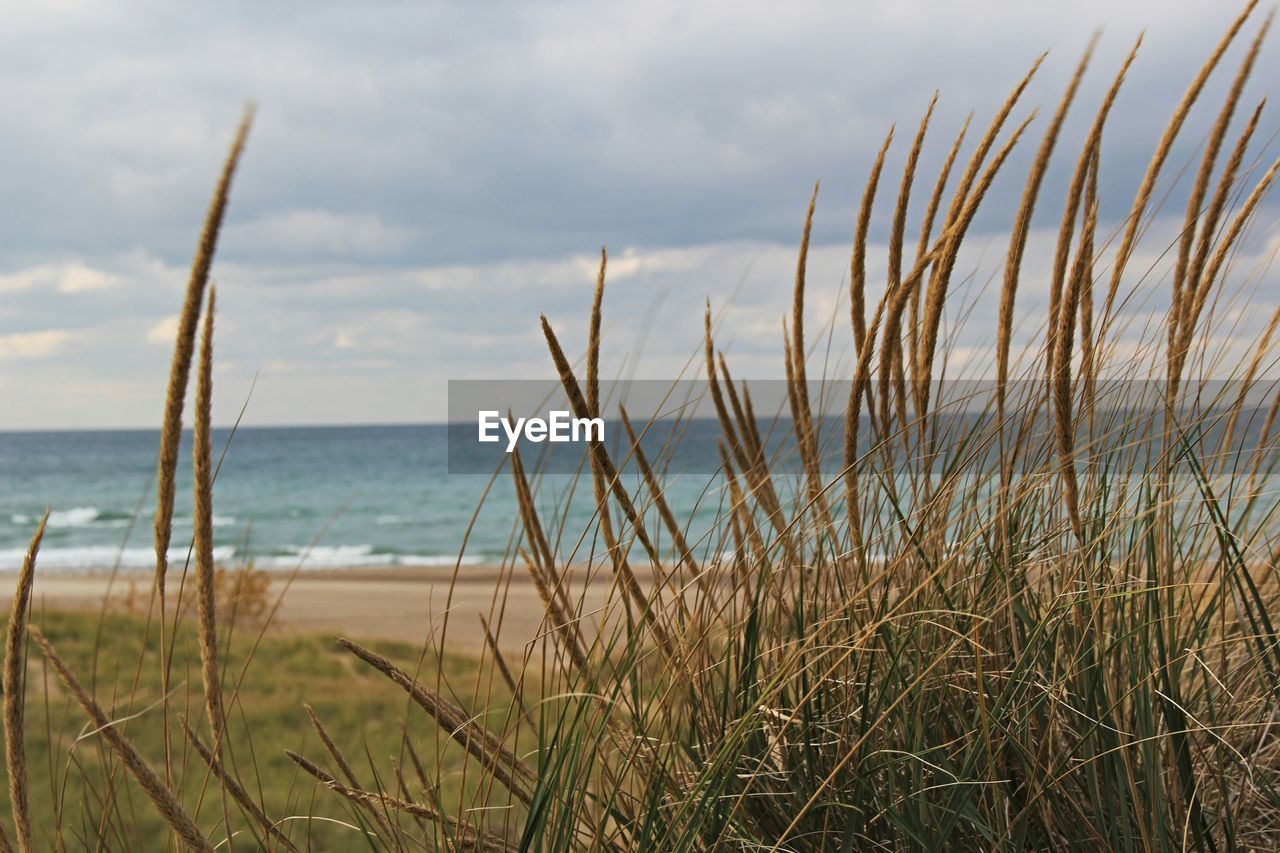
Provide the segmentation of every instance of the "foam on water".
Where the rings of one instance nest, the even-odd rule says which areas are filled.
[[[261,569],[284,570],[299,568],[392,567],[396,566],[417,567],[452,566],[458,562],[457,556],[377,553],[368,545],[317,547],[310,550],[300,549],[293,553],[250,557],[254,566]],[[116,567],[130,571],[154,569],[155,563],[154,551],[148,547],[82,546],[78,547],[41,547],[37,559],[38,568],[45,570],[101,570]],[[25,556],[25,548],[0,548],[0,571],[11,571],[19,569]],[[224,545],[214,548],[215,561],[234,566],[244,563],[244,557],[236,554],[236,546]],[[185,547],[169,551],[169,566],[177,568],[184,564],[189,553]],[[485,558],[477,556],[463,557],[462,565],[484,564]]]
[[[96,507],[86,506],[60,510],[51,510],[46,526],[49,529],[104,528],[124,528],[136,523],[134,514],[103,510]],[[10,515],[10,523],[20,526],[32,526],[38,523],[40,516],[23,513],[15,513]],[[229,516],[214,515],[212,521],[213,527],[226,527],[236,524],[236,518]],[[193,519],[188,516],[176,516],[173,520],[174,527],[192,527]]]
[[[40,569],[63,570],[108,569],[117,565],[122,569],[133,570],[155,568],[155,552],[152,548],[103,546],[80,546],[76,547],[41,547],[37,559],[37,565]],[[20,567],[25,556],[25,548],[0,549],[0,570],[16,570]],[[234,546],[219,546],[214,549],[214,559],[220,562],[231,560],[235,555]],[[187,549],[170,549],[168,555],[170,566],[179,566],[187,559]]]
[[[300,565],[304,568],[323,568],[409,566],[425,567],[453,565],[459,561],[456,555],[438,555],[404,554],[386,551],[379,551],[371,544],[328,546],[319,545],[308,548],[299,546],[285,546],[282,553],[271,556],[254,558],[254,564],[262,568],[291,569]],[[463,557],[462,565],[476,565],[484,562],[484,558],[477,556]]]

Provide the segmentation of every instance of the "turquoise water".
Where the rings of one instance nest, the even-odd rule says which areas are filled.
[[[262,568],[292,568],[304,560],[307,567],[395,565],[452,565],[460,553],[466,528],[490,480],[486,476],[449,474],[445,425],[340,427],[242,428],[231,439],[214,486],[217,559],[235,564],[250,558]],[[154,565],[152,539],[157,431],[78,431],[74,432],[0,433],[0,569],[17,567],[39,516],[48,505],[52,512],[39,563],[44,570],[121,567],[143,569]],[[495,561],[506,553],[516,511],[511,478],[503,475],[495,480],[466,547],[464,563]],[[576,535],[591,525],[590,486],[584,483],[570,501],[568,477],[548,479],[539,498],[549,513],[558,509],[569,517],[565,528]],[[190,434],[182,447],[172,559],[185,559],[191,531]],[[693,510],[709,480],[704,476],[669,485],[672,499],[684,511]],[[215,463],[227,442],[228,430],[214,430]],[[713,505],[691,515],[711,517]]]
[[[235,566],[251,559],[260,568],[445,565],[495,562],[510,552],[517,514],[512,477],[450,473],[449,426],[443,425],[241,428],[232,438],[226,430],[214,430],[214,454],[223,457],[214,488],[216,558]],[[0,432],[0,569],[17,568],[38,519],[47,505],[52,511],[40,559],[42,570],[122,568],[144,570],[154,566],[152,536],[158,432],[136,431]],[[661,449],[670,429],[656,427],[646,455],[671,476],[664,477],[664,492],[692,548],[705,556],[724,547],[707,533],[726,529],[715,523],[726,496],[718,473],[720,429],[714,421],[689,421],[668,455]],[[570,473],[552,473],[535,481],[540,514],[560,560],[584,560],[601,546],[594,539],[594,505],[589,477],[579,481]],[[191,457],[188,433],[181,450],[171,562],[185,560],[191,536]],[[580,447],[562,444],[557,456],[540,455],[538,447],[524,446],[526,466],[573,472],[583,461]],[[624,487],[634,496],[660,549],[670,545],[629,464],[624,466]],[[779,485],[784,504],[806,495],[785,451],[770,457]],[[823,427],[825,456],[839,457],[843,450],[839,423]],[[1219,495],[1230,496],[1245,480],[1229,476],[1241,463],[1232,463],[1213,483]],[[1280,496],[1272,478],[1264,476],[1264,505],[1255,513],[1271,513]],[[765,443],[786,449],[790,425],[782,422]],[[1198,481],[1186,476],[1188,512],[1198,504]],[[500,451],[472,469],[490,471],[506,456]],[[1248,419],[1240,437],[1247,446],[1257,427]],[[1227,501],[1226,514],[1233,519],[1244,501]],[[1055,476],[1045,479],[1046,495],[1055,493]],[[614,446],[614,459],[624,464],[628,453]],[[990,472],[997,469],[971,460],[970,468]],[[1142,495],[1140,478],[1133,480],[1134,496]]]

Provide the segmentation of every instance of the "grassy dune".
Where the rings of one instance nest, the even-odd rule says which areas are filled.
[[[538,466],[516,454],[498,488],[515,488],[521,517],[483,626],[492,638],[478,662],[419,668],[421,650],[268,639],[237,694],[246,635],[228,643],[212,557],[212,449],[208,441],[214,299],[207,277],[246,121],[214,198],[179,326],[158,466],[154,613],[184,601],[194,619],[102,634],[25,608],[38,574],[38,532],[9,625],[4,688],[12,818],[4,833],[20,849],[42,849],[52,833],[91,839],[102,821],[105,848],[125,849],[144,832],[186,847],[481,850],[1268,850],[1280,847],[1280,652],[1275,564],[1280,537],[1275,496],[1278,313],[1257,318],[1258,267],[1246,259],[1278,169],[1258,128],[1263,108],[1240,100],[1266,31],[1249,4],[1190,82],[1166,127],[1151,129],[1153,155],[1115,227],[1101,225],[1103,138],[1131,63],[1097,72],[1087,55],[1058,103],[1035,114],[1021,102],[1031,71],[988,123],[938,131],[930,109],[905,146],[901,179],[874,160],[855,228],[845,314],[833,319],[850,358],[824,360],[808,328],[806,258],[817,193],[804,223],[782,344],[790,399],[776,425],[732,376],[708,305],[705,340],[690,342],[722,430],[720,470],[707,489],[719,512],[709,534],[691,538],[687,519],[665,499],[660,460],[590,445],[578,489],[593,496],[598,512],[587,530],[565,529],[538,492]],[[981,284],[960,259],[971,225],[997,179],[1024,187],[996,282],[994,321],[983,319],[984,358],[953,361]],[[544,317],[550,360],[578,418],[599,415],[606,262],[585,322],[583,370]],[[194,568],[184,587],[166,565],[183,401],[194,371]],[[501,654],[507,593],[517,574],[536,586],[546,617],[524,660]],[[1058,223],[1044,304],[1027,299],[1028,229],[1033,220]],[[1208,115],[1208,135],[1180,182],[1169,153],[1194,110]],[[810,377],[837,375],[845,382],[841,429],[821,416]],[[213,784],[186,746],[182,719],[226,761],[228,783]],[[1036,210],[1052,158],[1071,165],[1061,210]],[[1158,203],[1185,211],[1172,240],[1147,246]],[[886,269],[867,267],[873,221],[890,227]],[[322,841],[283,818],[310,814],[340,821]],[[1110,86],[1097,104],[1078,103],[1079,80],[1099,72]],[[336,748],[305,734],[302,699],[312,703]],[[761,437],[773,425],[789,431],[786,465]],[[949,153],[939,174],[917,173],[926,145]],[[1008,155],[1018,146],[1035,148],[1028,173],[1010,176]],[[957,400],[955,380],[987,379],[989,395]],[[1088,128],[1079,150],[1058,150],[1068,120]],[[68,796],[38,797],[50,760]],[[1200,97],[1214,74],[1231,80],[1218,104]],[[581,585],[606,590],[603,608],[586,605]],[[57,709],[52,734],[41,734],[44,702]],[[67,749],[88,718],[98,729]],[[411,747],[423,773],[405,771]]]
[[[392,773],[381,781],[394,786],[397,779],[386,763],[391,756],[420,792],[423,784],[402,746],[405,720],[416,741],[427,745],[437,737],[435,724],[411,710],[404,692],[374,670],[359,664],[329,636],[265,633],[241,627],[222,645],[227,705],[233,711],[224,752],[245,787],[262,806],[299,846],[320,849],[361,849],[360,828],[376,823],[367,812],[334,797],[286,756],[285,749],[307,755],[325,750],[303,706],[309,706],[331,737],[349,751],[347,760],[357,778],[373,784],[376,774]],[[94,849],[100,838],[104,850],[157,850],[165,847],[170,831],[116,756],[86,725],[84,714],[38,654],[29,659],[26,670],[28,690],[35,694],[26,714],[26,748],[35,849]],[[36,613],[43,633],[138,750],[154,767],[164,767],[164,729],[159,723],[160,681],[154,666],[138,665],[159,654],[158,633],[136,614]],[[174,782],[190,815],[214,837],[225,837],[219,785],[188,741],[176,738],[172,744]],[[199,687],[201,662],[194,623],[185,620],[172,638],[174,700],[170,710],[198,727],[204,713]],[[438,676],[469,691],[480,673],[477,659],[451,654],[440,668],[435,655],[423,659],[419,675],[434,681]],[[463,789],[460,749],[446,750],[438,794],[442,802],[456,804]],[[369,648],[413,668],[422,651],[407,643],[375,642]],[[231,824],[243,849],[252,849],[254,833],[263,833],[232,806]],[[456,698],[465,705],[474,703],[469,692]]]

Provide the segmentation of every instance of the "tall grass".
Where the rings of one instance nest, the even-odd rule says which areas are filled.
[[[1034,125],[1016,115],[1038,60],[962,157],[966,121],[928,190],[914,250],[907,249],[922,152],[931,144],[933,102],[915,132],[892,207],[884,284],[868,267],[868,245],[892,134],[874,159],[857,217],[849,280],[851,362],[843,367],[842,425],[822,411],[827,388],[811,382],[806,327],[807,254],[818,189],[804,219],[783,357],[789,398],[777,424],[758,416],[748,384],[733,381],[708,309],[703,342],[708,401],[721,425],[721,467],[707,488],[721,503],[708,533],[698,535],[664,492],[663,464],[640,447],[647,426],[620,414],[632,447],[619,458],[601,441],[585,451],[595,516],[589,530],[569,530],[537,500],[538,467],[512,455],[519,530],[485,623],[485,662],[469,684],[428,665],[448,644],[447,626],[414,660],[397,661],[345,638],[339,647],[404,693],[397,756],[369,754],[362,774],[313,708],[301,709],[320,746],[287,757],[318,790],[308,815],[340,803],[345,849],[618,850],[1116,849],[1270,850],[1280,848],[1280,646],[1277,642],[1275,427],[1280,398],[1271,379],[1280,311],[1257,331],[1247,322],[1253,281],[1235,263],[1280,166],[1251,161],[1262,104],[1228,138],[1270,19],[1259,25],[1211,124],[1173,243],[1171,269],[1160,282],[1133,268],[1175,140],[1255,8],[1251,2],[1197,72],[1160,137],[1124,220],[1110,233],[1101,223],[1103,134],[1139,47],[1113,73],[1075,158],[1048,268],[1047,312],[1019,317],[1031,222],[1094,53],[1088,49],[1039,139],[1010,232],[990,347],[988,393],[976,394],[951,357],[967,323],[960,254],[981,205]],[[195,557],[201,692],[211,740],[169,714],[171,647],[141,652],[137,666],[161,668],[163,715],[134,722],[136,690],[112,719],[37,631],[31,636],[65,688],[171,828],[174,845],[301,849],[314,843],[306,820],[270,813],[257,767],[263,744],[248,729],[233,752],[226,736],[246,715],[216,616],[209,532],[212,475],[208,437],[213,298],[209,293],[197,376]],[[217,192],[183,316],[160,455],[156,590],[162,627],[178,426],[216,231],[244,128]],[[23,573],[11,618],[5,668],[6,751],[18,848],[64,835],[30,826],[22,744],[28,570]],[[602,255],[581,379],[553,326],[541,320],[553,367],[578,417],[602,415],[600,354],[608,272]],[[500,641],[509,586],[527,573],[546,611],[545,629],[512,661]],[[130,742],[131,728],[164,726],[164,767],[155,770]],[[201,761],[194,774],[170,742],[171,726]],[[611,589],[602,611],[587,608],[587,585]],[[1126,311],[1159,288],[1168,308]],[[764,436],[780,422],[792,431],[781,449]],[[122,777],[109,774],[100,802],[111,803]],[[127,820],[127,811],[104,805],[104,823]],[[206,791],[221,809],[199,810]]]

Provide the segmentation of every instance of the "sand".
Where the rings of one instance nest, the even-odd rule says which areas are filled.
[[[502,573],[493,566],[463,566],[450,596],[451,568],[358,568],[300,571],[286,589],[287,573],[271,573],[271,601],[284,589],[283,605],[271,630],[279,632],[315,632],[369,639],[393,639],[420,644],[431,632],[438,636],[447,623],[447,648],[474,654],[485,641],[478,614],[490,615]],[[145,607],[151,577],[140,572],[120,573],[113,582],[108,572],[37,573],[33,595],[34,607],[61,610],[100,610],[110,587],[112,609],[123,610],[132,578],[141,606]],[[509,584],[499,640],[504,650],[520,650],[541,631],[543,606],[526,574],[517,572]],[[599,578],[586,593],[586,612],[600,609],[609,585],[608,578]],[[16,582],[16,572],[0,572],[0,600],[7,612]],[[177,585],[177,576],[170,576],[169,594],[172,601]],[[189,578],[184,597],[189,601],[192,591]]]

